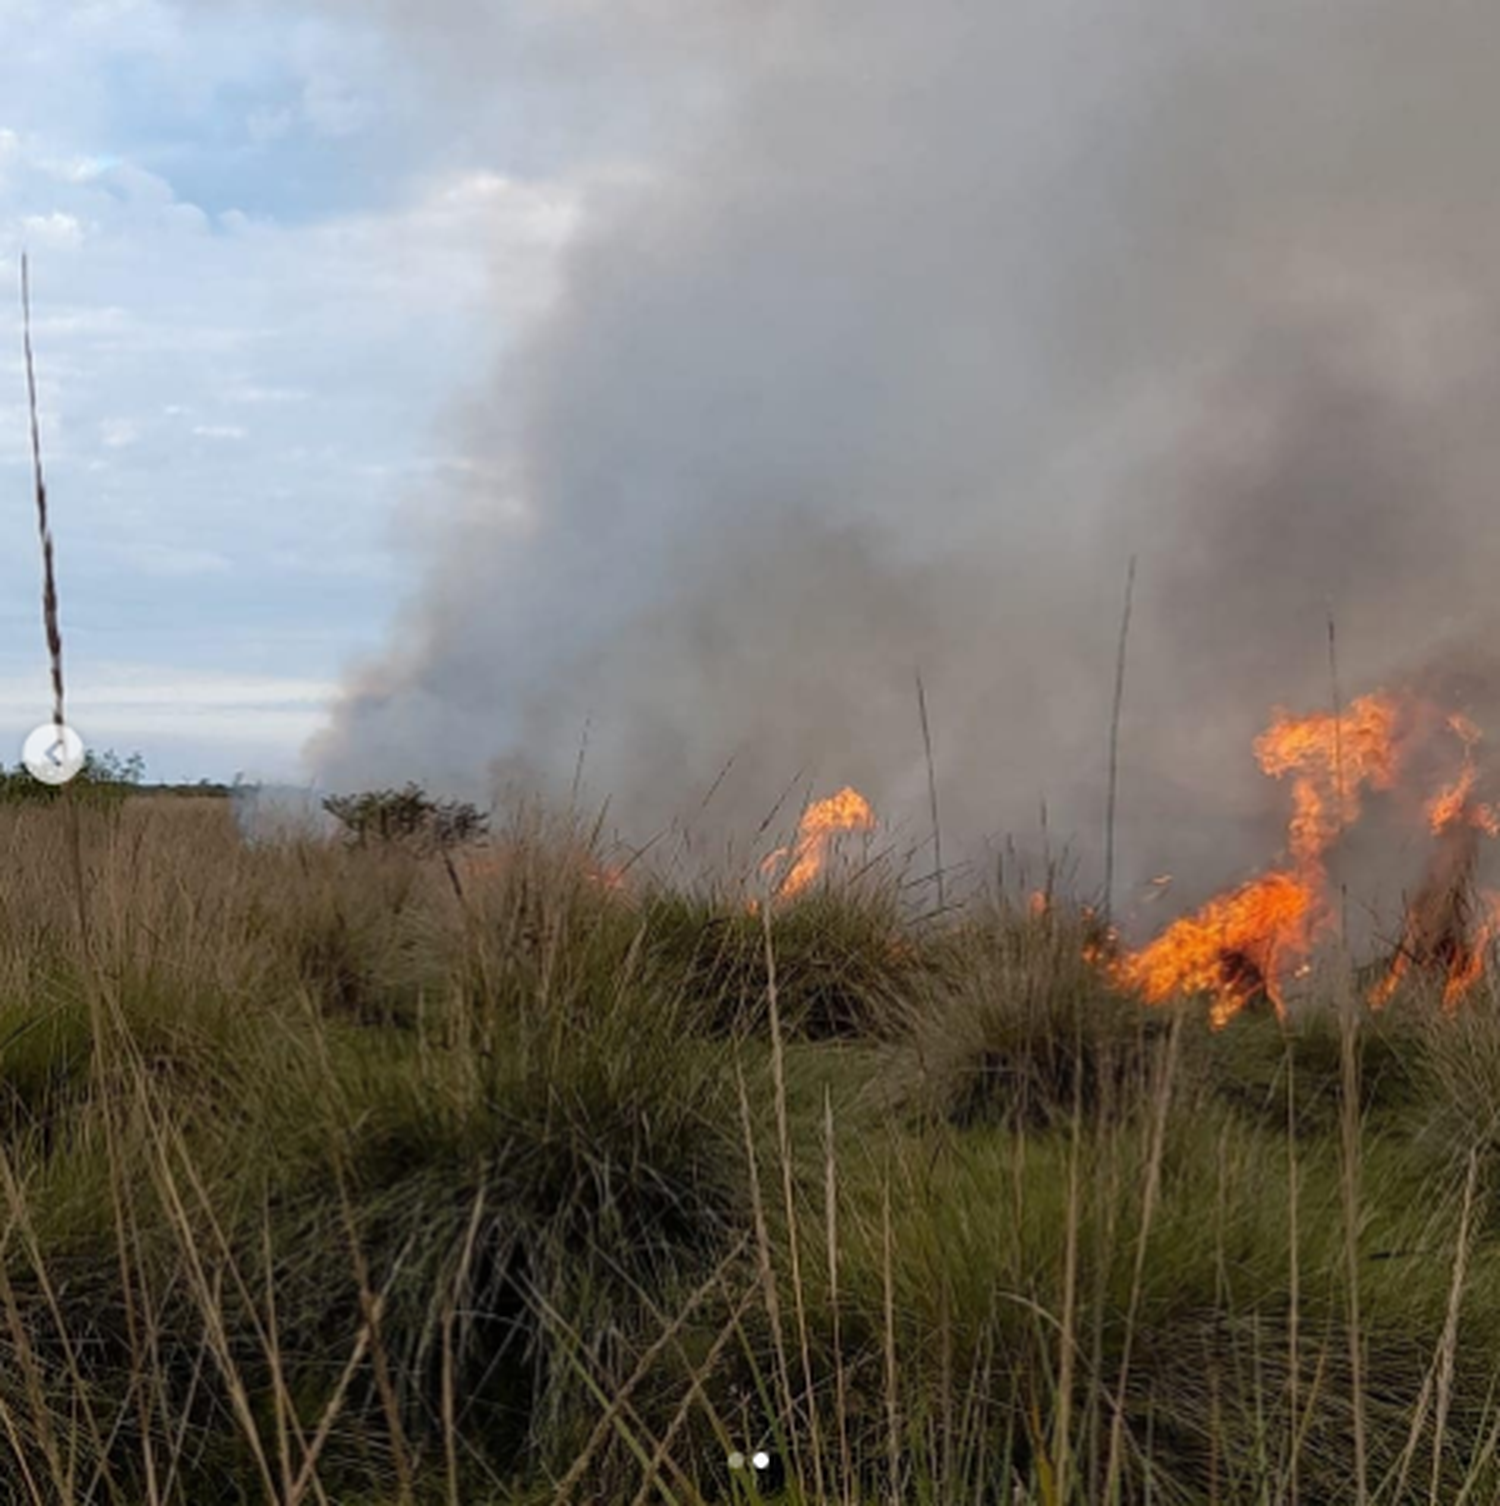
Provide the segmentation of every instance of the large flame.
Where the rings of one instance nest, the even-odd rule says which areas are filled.
[[[788,865],[775,891],[775,899],[789,899],[807,888],[824,868],[831,845],[841,833],[874,830],[876,823],[873,811],[865,797],[852,787],[846,786],[835,794],[808,807],[800,822],[796,840],[792,847],[776,849],[761,864],[763,873],[773,873],[783,865]]]
[[[1458,824],[1447,827],[1422,884],[1408,908],[1402,938],[1384,976],[1367,997],[1372,1008],[1381,1009],[1401,984],[1416,972],[1441,982],[1443,1007],[1451,1013],[1484,972],[1487,953],[1500,933],[1500,896],[1492,892],[1476,893],[1473,882],[1478,827]]]
[[[1214,1025],[1223,1025],[1254,998],[1264,997],[1283,1013],[1283,979],[1309,971],[1308,955],[1330,922],[1325,858],[1344,830],[1360,818],[1365,792],[1392,789],[1406,764],[1407,745],[1442,724],[1463,748],[1459,771],[1424,804],[1426,822],[1437,843],[1421,887],[1408,908],[1401,945],[1368,1001],[1378,1009],[1415,968],[1441,981],[1445,1007],[1453,1009],[1484,971],[1487,952],[1500,936],[1500,893],[1478,894],[1474,883],[1480,836],[1500,837],[1500,810],[1475,796],[1480,774],[1475,754],[1482,733],[1459,712],[1438,719],[1429,705],[1379,692],[1355,700],[1344,712],[1294,716],[1281,712],[1253,744],[1261,769],[1274,779],[1290,776],[1292,796],[1285,865],[1211,901],[1194,914],[1180,918],[1147,946],[1114,962],[1112,976],[1153,1004],[1181,994],[1207,993]]]
[[[1477,893],[1475,883],[1479,835],[1500,836],[1500,820],[1493,806],[1474,798],[1478,774],[1474,751],[1481,740],[1480,730],[1466,717],[1454,713],[1445,722],[1463,745],[1462,763],[1457,776],[1426,804],[1425,813],[1436,844],[1421,886],[1408,907],[1401,941],[1384,977],[1369,994],[1370,1005],[1379,1010],[1415,968],[1442,981],[1443,1008],[1451,1012],[1484,973],[1486,956],[1500,933],[1500,897],[1491,892]]]
[[[1439,835],[1455,825],[1464,824],[1472,825],[1492,837],[1500,835],[1500,819],[1491,805],[1474,801],[1472,797],[1478,773],[1474,757],[1474,749],[1483,736],[1473,722],[1459,713],[1447,718],[1447,724],[1463,743],[1463,762],[1458,776],[1427,804],[1427,812],[1430,828],[1434,835]]]
[[[1339,717],[1326,712],[1296,718],[1279,711],[1274,722],[1255,742],[1254,751],[1263,771],[1273,777],[1293,774],[1293,809],[1287,846],[1294,861],[1305,874],[1320,866],[1324,855],[1343,829],[1359,818],[1363,785],[1387,790],[1395,779],[1397,751],[1393,736],[1397,714],[1396,701],[1381,693],[1356,699]]]
[[[1291,873],[1272,872],[1210,902],[1195,913],[1176,920],[1148,947],[1123,957],[1114,971],[1118,980],[1155,1005],[1181,994],[1206,993],[1212,997],[1211,1019],[1220,1026],[1259,993],[1264,993],[1279,1010],[1283,1006],[1277,968],[1286,953],[1301,955],[1306,949],[1314,896],[1308,886]]]
[[[1293,808],[1288,831],[1289,866],[1265,874],[1174,922],[1148,946],[1123,958],[1115,968],[1116,978],[1154,1004],[1181,994],[1208,993],[1213,1023],[1220,1027],[1253,999],[1263,996],[1283,1012],[1282,971],[1302,964],[1326,919],[1324,857],[1342,830],[1359,816],[1364,788],[1388,789],[1397,772],[1396,702],[1378,693],[1354,701],[1342,714],[1320,713],[1297,717],[1279,711],[1270,727],[1255,740],[1254,752],[1263,771],[1274,778],[1292,775]]]

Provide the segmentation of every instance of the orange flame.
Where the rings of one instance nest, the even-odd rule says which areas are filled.
[[[1480,895],[1484,913],[1478,924],[1470,952],[1461,968],[1455,968],[1448,979],[1444,995],[1444,1005],[1451,1012],[1462,998],[1484,973],[1486,962],[1500,938],[1500,891],[1486,890]]]
[[[1370,992],[1368,1000],[1372,1008],[1378,1010],[1388,1003],[1403,979],[1410,974],[1414,962],[1443,965],[1447,969],[1443,982],[1442,1004],[1445,1012],[1452,1014],[1475,984],[1484,976],[1487,958],[1500,937],[1500,893],[1488,890],[1482,895],[1483,915],[1468,928],[1467,933],[1449,938],[1446,948],[1433,948],[1422,935],[1422,917],[1416,909],[1408,921],[1407,933],[1384,978]]]
[[[1207,993],[1212,999],[1210,1019],[1216,1027],[1221,1026],[1263,990],[1280,1014],[1283,1006],[1276,965],[1287,956],[1305,952],[1315,896],[1311,888],[1292,874],[1274,871],[1206,904],[1197,913],[1176,920],[1150,945],[1125,957],[1115,969],[1116,979],[1154,1005],[1181,994]]]
[[[1495,925],[1492,918],[1481,923],[1470,946],[1455,959],[1444,986],[1443,1005],[1445,1011],[1452,1014],[1462,999],[1483,974],[1486,954],[1495,939]]]
[[[1296,717],[1278,711],[1271,726],[1255,740],[1254,750],[1262,770],[1274,779],[1292,775],[1292,805],[1287,842],[1290,865],[1260,877],[1173,923],[1149,945],[1108,965],[1111,976],[1155,1004],[1181,993],[1208,993],[1212,1020],[1219,1027],[1260,994],[1283,1013],[1282,969],[1303,977],[1316,936],[1329,922],[1324,859],[1345,828],[1359,819],[1364,792],[1392,788],[1409,747],[1438,723],[1435,708],[1417,699],[1401,699],[1379,692],[1359,698],[1337,716],[1327,713]],[[1428,800],[1423,810],[1431,832],[1438,840],[1421,886],[1408,907],[1401,947],[1367,1001],[1380,1009],[1415,967],[1442,980],[1444,1007],[1451,1012],[1484,973],[1488,956],[1500,939],[1500,892],[1474,892],[1479,837],[1500,837],[1500,807],[1477,800],[1479,728],[1459,712],[1442,720],[1463,746],[1462,764],[1455,777]]]
[[[1408,908],[1402,941],[1382,980],[1369,992],[1368,1003],[1377,1011],[1388,1002],[1415,965],[1443,976],[1443,1007],[1450,1013],[1484,973],[1487,956],[1500,932],[1500,907],[1493,892],[1478,897],[1483,913],[1476,919],[1473,885],[1478,835],[1500,836],[1500,817],[1493,806],[1473,799],[1478,772],[1473,751],[1483,738],[1478,728],[1460,712],[1446,717],[1446,724],[1463,745],[1462,764],[1455,778],[1426,803],[1425,812],[1430,830],[1438,841],[1422,884]]]
[[[839,834],[852,831],[872,831],[876,825],[873,811],[867,800],[852,787],[846,786],[835,794],[808,807],[800,822],[796,841],[792,847],[777,849],[762,862],[760,871],[770,874],[779,864],[790,862],[790,867],[776,889],[775,897],[779,900],[789,899],[807,888],[817,877],[824,867],[830,847]]]
[[[1398,706],[1392,697],[1377,693],[1357,699],[1342,714],[1318,713],[1297,718],[1278,710],[1271,726],[1255,740],[1254,751],[1262,770],[1271,777],[1293,776],[1288,846],[1292,869],[1271,871],[1175,922],[1147,947],[1124,958],[1113,971],[1119,981],[1156,1005],[1178,994],[1205,993],[1211,997],[1210,1020],[1219,1029],[1253,999],[1263,994],[1281,1015],[1284,1009],[1280,970],[1287,964],[1303,968],[1317,928],[1325,921],[1323,858],[1343,829],[1359,817],[1363,788],[1389,789],[1397,772],[1396,726]]]
[[[1458,776],[1428,803],[1426,811],[1431,831],[1436,836],[1461,821],[1474,826],[1490,836],[1500,836],[1500,816],[1491,805],[1472,801],[1472,796],[1478,773],[1474,758],[1474,748],[1483,737],[1479,730],[1466,716],[1456,713],[1447,718],[1448,724],[1463,743],[1463,762]]]
[[[1397,708],[1393,698],[1377,693],[1355,700],[1341,716],[1321,713],[1295,718],[1283,712],[1255,742],[1255,753],[1263,771],[1275,779],[1293,773],[1293,810],[1289,831],[1289,851],[1300,867],[1316,866],[1341,831],[1359,817],[1361,787],[1367,783],[1378,789],[1391,788],[1396,772],[1396,749],[1393,737]]]
[[[1396,955],[1385,976],[1369,993],[1368,1001],[1372,1009],[1379,1010],[1389,1001],[1409,969],[1411,957],[1404,947]]]

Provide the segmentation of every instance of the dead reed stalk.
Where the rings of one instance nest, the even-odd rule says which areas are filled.
[[[1109,738],[1108,775],[1106,805],[1105,858],[1103,913],[1106,924],[1112,920],[1113,885],[1115,860],[1115,833],[1117,798],[1119,728],[1122,708],[1128,639],[1137,561],[1133,554],[1128,561],[1126,583],[1117,652]]]
[[[919,714],[924,745],[927,773],[930,810],[933,834],[934,862],[934,873],[939,911],[946,911],[945,882],[934,758],[924,684],[919,668],[915,674]]]
[[[55,573],[54,548],[41,453],[38,405],[32,338],[29,261],[24,252],[21,259],[21,288],[24,352],[28,394],[29,425],[35,489],[35,499],[43,564],[43,617],[49,655],[53,701],[53,724],[60,728],[64,725],[64,687],[61,636]]]

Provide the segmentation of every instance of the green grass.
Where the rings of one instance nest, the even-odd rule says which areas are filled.
[[[1111,991],[1083,956],[1098,928],[1059,901],[1045,915],[980,895],[942,921],[906,913],[895,876],[870,875],[755,913],[736,894],[610,885],[585,832],[529,814],[472,855],[296,841],[245,847],[219,801],[137,798],[108,807],[57,804],[0,811],[10,861],[0,881],[0,1502],[700,1502],[755,1498],[728,1455],[767,1446],[787,1471],[787,1501],[1321,1503],[1367,1502],[1490,1502],[1500,1490],[1500,1005],[1485,988],[1451,1020],[1417,992],[1346,1026],[1336,978],[1290,1023],[1245,1015],[1215,1034],[1197,1004],[1151,1011]],[[75,835],[88,895],[82,917],[55,890]]]

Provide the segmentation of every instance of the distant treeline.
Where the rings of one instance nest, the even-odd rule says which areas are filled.
[[[138,794],[228,797],[238,785],[202,779],[196,782],[147,782],[144,777],[144,758],[139,754],[121,755],[111,750],[98,751],[90,750],[78,775],[65,787],[50,786],[34,778],[20,762],[9,768],[0,767],[0,803],[46,802],[59,798],[64,788],[84,793],[91,798],[107,800]]]

